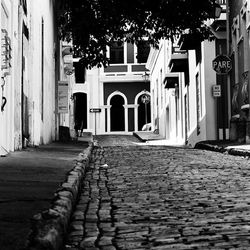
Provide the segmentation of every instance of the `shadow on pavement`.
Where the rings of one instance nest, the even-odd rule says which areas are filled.
[[[32,216],[44,210],[49,208],[54,193],[65,179],[67,173],[72,169],[74,160],[88,145],[88,141],[73,141],[65,143],[57,142],[34,148],[28,148],[24,150],[11,153],[4,157],[0,157],[0,244],[0,250],[15,250],[23,248],[28,236],[30,228],[30,220]]]

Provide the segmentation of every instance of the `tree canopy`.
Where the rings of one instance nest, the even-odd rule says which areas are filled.
[[[136,43],[146,37],[151,45],[156,46],[161,38],[171,39],[187,30],[191,33],[199,33],[199,36],[205,39],[209,36],[209,30],[203,22],[211,17],[211,13],[213,13],[214,9],[215,0],[61,0],[59,8],[59,29],[61,38],[70,41],[72,39],[75,55],[81,57],[83,62],[89,67],[107,65],[108,61],[106,57],[106,48],[114,42],[121,42],[126,41]]]

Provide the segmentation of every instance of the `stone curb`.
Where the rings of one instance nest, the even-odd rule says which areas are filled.
[[[250,157],[250,152],[246,150],[240,149],[230,148],[232,149],[227,149],[228,154],[238,156],[246,157]]]
[[[86,167],[88,167],[92,150],[93,150],[94,144],[93,142],[90,142],[88,148],[78,155],[77,159],[74,162],[74,166],[72,170],[67,173],[66,181],[62,183],[61,187],[56,191],[54,195],[54,199],[52,200],[51,207],[47,210],[34,216],[31,223],[31,232],[27,244],[26,250],[57,250],[62,249],[69,224],[71,215],[77,200],[79,192],[81,188],[81,184],[83,179],[85,175]]]
[[[227,152],[228,154],[236,156],[249,157],[250,157],[250,151],[242,149],[238,149],[234,148],[227,149],[221,146],[209,144],[210,143],[198,142],[195,146],[194,148],[197,149],[213,151],[223,153]]]
[[[199,143],[196,143],[194,148],[196,149],[207,150],[212,151],[219,152],[223,153],[227,151],[226,149],[220,146],[215,145],[207,143],[201,142],[197,142]]]

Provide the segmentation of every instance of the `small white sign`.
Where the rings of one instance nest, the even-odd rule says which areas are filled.
[[[66,81],[59,81],[58,84],[58,113],[68,113],[69,110],[68,105],[68,82]]]
[[[100,113],[101,112],[101,108],[91,108],[90,111],[90,113]]]
[[[212,87],[212,91],[213,97],[221,97],[221,86],[219,85],[213,85]]]

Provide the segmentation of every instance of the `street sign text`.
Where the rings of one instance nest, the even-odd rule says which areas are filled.
[[[220,55],[216,57],[212,62],[212,66],[214,70],[215,70],[217,74],[227,74],[232,68],[232,63],[231,59],[227,56],[223,55]]]
[[[91,108],[90,111],[90,113],[100,113],[101,112],[101,108]]]

